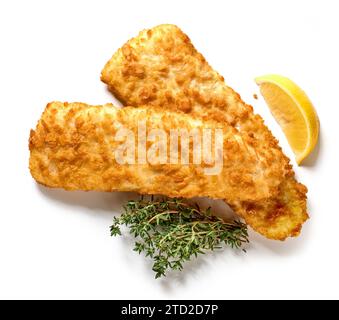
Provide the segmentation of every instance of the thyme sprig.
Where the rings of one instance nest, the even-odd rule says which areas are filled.
[[[139,253],[144,252],[146,256],[152,257],[154,263],[152,269],[155,273],[155,279],[165,275],[168,269],[179,270],[183,270],[183,263],[200,254],[204,254],[206,250],[212,250],[221,248],[222,243],[233,248],[240,248],[244,243],[248,242],[247,226],[239,221],[226,222],[220,218],[211,214],[211,209],[201,210],[197,204],[193,205],[181,199],[171,199],[167,198],[154,200],[153,196],[151,199],[145,199],[128,201],[127,205],[124,208],[125,212],[119,217],[114,217],[113,224],[110,228],[112,236],[122,235],[120,227],[124,225],[128,227],[130,232],[137,240],[133,249]]]

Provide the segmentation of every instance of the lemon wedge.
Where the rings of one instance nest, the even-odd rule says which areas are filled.
[[[278,75],[267,75],[255,78],[255,82],[259,85],[261,93],[269,107],[274,117],[283,130],[292,149],[295,155],[298,165],[309,155],[317,144],[319,133],[319,121],[315,109],[310,100],[301,88],[288,78]]]

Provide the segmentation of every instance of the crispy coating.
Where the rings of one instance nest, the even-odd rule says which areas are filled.
[[[265,176],[264,165],[258,156],[248,137],[244,137],[234,128],[226,123],[220,124],[212,120],[203,120],[181,112],[171,111],[153,107],[134,108],[130,107],[119,109],[109,104],[102,106],[91,106],[80,103],[69,103],[53,102],[48,105],[39,122],[35,131],[30,132],[30,168],[32,176],[40,183],[47,186],[63,188],[68,190],[133,191],[145,194],[161,194],[172,197],[186,197],[205,196],[213,198],[234,200],[253,200],[266,198],[271,192],[270,180]],[[193,137],[189,146],[190,160],[188,165],[169,163],[170,147],[170,131],[179,128],[191,133],[194,128],[202,136],[202,128],[219,128],[223,136],[223,159],[220,173],[213,175],[206,175],[204,169],[213,166],[205,162],[193,164]],[[144,163],[138,163],[138,125],[146,120],[147,135],[154,129],[162,129],[167,136],[162,146],[166,146],[166,160],[161,163],[154,158],[155,162],[148,160]],[[132,139],[135,163],[120,164],[116,160],[116,152],[126,141],[126,136],[120,141],[116,141],[116,135],[122,127],[133,133]],[[146,143],[147,157],[155,142],[147,138]],[[181,160],[182,151],[179,146],[178,155]]]
[[[217,121],[230,124],[244,136],[253,138],[253,145],[260,156],[268,160],[265,170],[270,180],[280,182],[278,193],[265,200],[252,202],[226,201],[252,228],[268,238],[282,240],[290,236],[295,236],[299,234],[303,223],[309,218],[306,209],[306,187],[296,181],[289,160],[283,153],[278,143],[264,123],[262,118],[254,113],[252,107],[243,102],[239,94],[225,84],[223,77],[211,68],[204,58],[194,47],[187,36],[177,27],[173,25],[161,25],[152,29],[143,31],[136,37],[127,42],[122,48],[117,51],[104,67],[101,77],[102,81],[106,83],[111,91],[126,105],[147,105],[160,106],[165,109],[178,110],[207,119],[213,119]]]
[[[297,182],[293,176],[288,176],[281,184],[279,188],[279,192],[277,196],[272,198],[272,197],[265,200],[255,201],[232,201],[228,202],[235,212],[244,218],[246,222],[256,231],[270,239],[283,240],[289,237],[294,237],[299,235],[303,224],[308,218],[306,210],[306,198],[307,188],[302,184]]]

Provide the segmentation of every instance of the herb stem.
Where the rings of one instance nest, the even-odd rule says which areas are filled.
[[[125,207],[125,212],[119,217],[115,217],[112,225],[110,229],[112,236],[121,235],[121,226],[126,225],[130,230],[130,232],[136,239],[134,250],[139,253],[143,252],[148,256],[153,259],[153,265],[152,269],[155,273],[156,278],[166,275],[167,269],[182,270],[184,262],[190,260],[192,256],[196,256],[207,251],[221,248],[222,243],[233,248],[239,248],[248,241],[247,226],[239,221],[232,221],[226,222],[218,217],[211,215],[210,209],[204,210],[200,209],[198,205],[191,204],[181,199],[154,199],[153,197],[149,200],[143,199],[136,201],[129,201]]]

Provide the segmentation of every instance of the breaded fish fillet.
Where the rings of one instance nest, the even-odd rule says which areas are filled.
[[[222,199],[237,200],[252,200],[266,198],[277,185],[271,186],[264,170],[265,165],[257,155],[251,143],[251,139],[244,137],[230,125],[218,123],[212,120],[203,120],[184,113],[148,107],[138,108],[128,107],[119,109],[109,104],[102,106],[92,106],[80,103],[69,103],[55,102],[48,104],[35,130],[30,133],[30,168],[32,176],[43,185],[71,190],[124,191],[132,191],[144,194],[161,194],[172,197],[188,197],[203,196]],[[179,128],[191,133],[194,128],[202,136],[202,128],[219,128],[221,131],[223,155],[221,171],[215,175],[206,175],[204,169],[210,167],[211,163],[193,164],[193,142],[189,145],[190,161],[188,165],[169,162],[170,132]],[[164,161],[162,163],[149,161],[149,151],[153,144],[150,139],[145,136],[147,159],[144,163],[138,163],[138,152],[139,124],[145,121],[148,135],[154,129],[161,129],[167,137],[163,144],[166,148]],[[126,137],[118,141],[116,136],[122,127],[132,133],[132,140],[127,140],[132,144],[131,162],[125,164],[117,161],[116,153],[126,141]],[[179,147],[178,153],[180,161],[182,152]]]
[[[137,37],[132,39],[119,49],[107,63],[102,72],[101,78],[108,86],[112,93],[126,105],[148,105],[159,106],[165,109],[178,110],[207,119],[211,119],[230,124],[245,136],[253,138],[253,144],[258,154],[268,159],[266,170],[271,179],[280,182],[279,193],[263,201],[248,202],[232,201],[226,201],[252,228],[268,238],[283,240],[287,237],[299,235],[302,224],[309,218],[306,209],[306,187],[296,181],[289,160],[283,153],[277,142],[259,115],[254,114],[252,107],[243,102],[238,94],[225,84],[223,77],[211,68],[204,58],[194,47],[187,36],[177,27],[173,25],[161,25],[152,29],[142,31]]]

